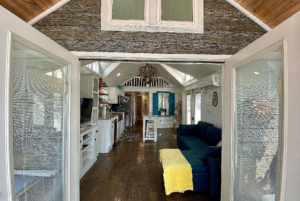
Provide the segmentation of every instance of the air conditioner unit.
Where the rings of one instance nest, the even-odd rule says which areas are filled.
[[[217,87],[221,86],[221,74],[214,74],[203,78],[199,80],[197,84],[198,88],[203,89],[211,88],[213,87]]]

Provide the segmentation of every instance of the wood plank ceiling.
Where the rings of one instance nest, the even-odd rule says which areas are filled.
[[[20,18],[27,22],[28,22],[51,7],[60,1],[61,0],[0,0],[0,5],[2,6]]]
[[[296,13],[300,10],[300,0],[235,0],[235,1],[246,9],[255,16],[271,28],[274,28],[281,23]]]

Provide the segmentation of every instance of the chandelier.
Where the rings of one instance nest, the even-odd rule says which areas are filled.
[[[154,67],[150,64],[146,64],[146,66],[143,66],[139,68],[140,77],[142,78],[142,81],[148,83],[148,84],[157,80],[157,68]]]

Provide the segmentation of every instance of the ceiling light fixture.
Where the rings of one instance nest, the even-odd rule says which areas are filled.
[[[259,73],[260,72],[255,72],[253,73],[258,75]]]
[[[150,64],[146,64],[146,66],[143,66],[139,68],[140,77],[142,78],[143,82],[149,83],[153,82],[157,80],[157,68],[154,67]]]
[[[121,74],[122,73],[118,73],[117,76],[120,76]]]

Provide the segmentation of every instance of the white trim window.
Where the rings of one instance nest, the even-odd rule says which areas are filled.
[[[122,31],[133,31],[156,32],[166,32],[189,33],[203,33],[204,30],[203,25],[203,0],[124,0],[102,0],[101,11],[101,30]]]

